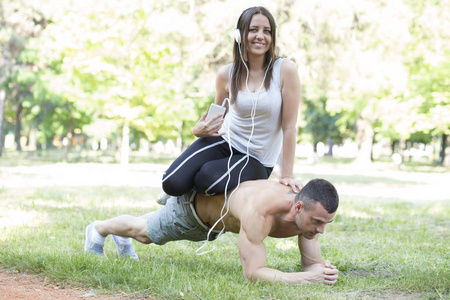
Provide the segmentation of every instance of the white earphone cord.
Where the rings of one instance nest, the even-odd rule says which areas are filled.
[[[227,181],[225,186],[224,197],[224,204],[221,211],[221,216],[208,231],[207,238],[203,245],[194,252],[198,255],[203,255],[213,251],[217,248],[217,241],[222,234],[224,233],[225,229],[225,224],[223,220],[228,213],[230,208],[231,199],[235,191],[239,188],[241,176],[243,171],[247,165],[249,161],[249,145],[253,135],[254,131],[254,118],[256,114],[256,108],[260,93],[265,81],[266,76],[271,64],[272,58],[265,72],[264,77],[260,86],[257,92],[257,96],[255,100],[252,104],[251,119],[252,117],[252,128],[251,133],[249,139],[247,143],[246,152],[246,161],[239,173],[237,186],[232,192],[228,200],[227,194],[228,188],[229,183],[231,179],[230,164],[233,153],[231,144],[230,129],[229,125],[227,130],[228,134],[228,141],[230,152],[230,154],[227,165],[228,171],[228,176]],[[209,242],[209,238],[212,232],[219,222],[222,222],[223,227],[215,239],[213,248],[199,253],[200,250],[207,246]],[[247,66],[243,58],[241,50],[239,45],[239,50],[240,56],[245,67],[247,71],[246,78],[246,90],[250,93],[248,86],[249,71]],[[222,107],[227,100],[231,108],[231,104],[229,98],[225,98],[222,104]],[[223,213],[226,206],[227,209],[224,215]]]

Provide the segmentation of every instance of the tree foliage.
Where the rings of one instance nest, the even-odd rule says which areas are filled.
[[[166,1],[136,0],[112,2],[104,0],[84,1],[57,1],[51,0],[19,1],[3,0],[0,4],[1,15],[0,42],[2,53],[0,64],[0,133],[14,128],[16,137],[35,135],[38,144],[50,145],[55,136],[71,138],[75,132],[81,132],[96,140],[105,137],[115,137],[128,148],[128,138],[137,143],[142,138],[152,141],[176,139],[187,145],[194,139],[190,129],[214,99],[216,73],[219,67],[231,61],[232,31],[236,18],[244,8],[256,4],[251,1]],[[310,134],[313,142],[333,140],[336,144],[347,138],[359,140],[361,161],[370,161],[372,142],[384,137],[392,141],[414,139],[420,136],[448,136],[450,129],[449,88],[450,73],[449,22],[449,0],[337,1],[272,1],[268,0],[263,3],[277,16],[278,54],[296,61],[302,82],[304,103],[299,124],[304,134]],[[433,139],[419,138],[425,142]]]

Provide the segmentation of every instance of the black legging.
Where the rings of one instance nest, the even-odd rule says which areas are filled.
[[[207,195],[212,195],[224,192],[228,176],[228,162],[230,154],[229,143],[220,137],[205,137],[198,139],[176,159],[166,171],[163,176],[162,185],[163,189],[168,195],[179,196],[189,192],[193,187],[198,192]],[[269,167],[265,167],[256,159],[249,157],[248,163],[242,172],[241,178],[240,182],[259,179],[267,179],[274,168]],[[233,148],[233,155],[230,164],[230,170],[231,178],[227,188],[229,190],[237,186],[239,174],[247,159],[247,155],[238,151]]]

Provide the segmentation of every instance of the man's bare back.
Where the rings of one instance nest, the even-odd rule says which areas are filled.
[[[228,192],[229,212],[225,215],[227,208],[223,211],[225,227],[225,231],[239,233],[241,226],[241,220],[248,220],[248,218],[256,213],[271,223],[271,228],[269,236],[281,238],[295,236],[300,234],[300,232],[293,223],[293,217],[289,218],[289,214],[294,203],[295,193],[292,192],[291,188],[280,184],[278,182],[266,180],[258,180],[244,182],[240,185],[236,192]],[[196,209],[199,216],[202,221],[211,226],[215,224],[221,217],[221,213],[225,198],[223,194],[211,197],[198,194],[196,197]],[[216,229],[222,229],[222,223],[218,222]],[[248,225],[253,227],[253,224]]]

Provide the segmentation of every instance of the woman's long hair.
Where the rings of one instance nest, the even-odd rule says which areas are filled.
[[[240,45],[243,59],[248,61],[247,44],[248,46],[248,36],[249,28],[252,17],[256,14],[261,14],[267,17],[269,21],[271,29],[271,35],[272,39],[270,49],[265,53],[264,68],[265,69],[270,65],[267,75],[264,82],[264,86],[267,91],[270,87],[270,83],[272,78],[272,70],[276,57],[275,51],[276,49],[276,36],[277,26],[274,18],[270,12],[266,8],[259,6],[255,7],[251,7],[243,11],[236,24],[236,28],[240,30],[241,36],[241,43],[239,44],[234,40],[233,55],[233,61],[234,61],[231,78],[231,101],[232,105],[236,101],[238,92],[244,79],[247,75],[247,71],[241,58],[239,50]]]

